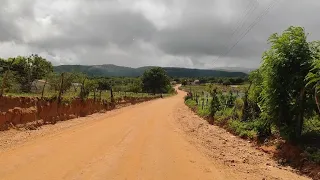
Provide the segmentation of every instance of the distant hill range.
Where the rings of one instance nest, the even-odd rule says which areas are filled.
[[[218,70],[230,72],[242,72],[248,74],[252,71],[256,70],[256,68],[252,68],[238,67],[225,67],[221,68],[215,68],[212,70]]]
[[[90,76],[103,76],[124,77],[134,77],[141,76],[145,70],[152,68],[154,66],[149,66],[137,68],[133,68],[120,66],[109,64],[105,65],[67,65],[55,66],[54,71],[59,73],[66,72],[81,72],[86,74]],[[169,76],[174,77],[243,77],[247,75],[246,73],[242,72],[237,72],[226,70],[221,70],[199,69],[192,69],[172,67],[164,67]]]

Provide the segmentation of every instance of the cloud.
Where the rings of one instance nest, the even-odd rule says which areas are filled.
[[[267,8],[274,0],[204,0],[200,1],[178,0],[59,0],[52,1],[48,0],[18,0],[12,1],[4,0],[0,8],[0,57],[6,57],[36,53],[42,55],[55,64],[106,64],[110,63],[135,67],[147,65],[174,66],[196,68],[206,68],[230,66],[256,67],[260,64],[262,53],[268,48],[267,39],[272,33],[284,31],[289,25],[304,26],[310,34],[308,39],[313,40],[320,39],[318,19],[320,2],[316,0],[303,1],[295,0],[289,1],[276,0],[279,1],[244,38],[243,36],[250,26]],[[229,52],[232,46],[238,42],[238,44]],[[240,31],[234,31],[240,26]]]

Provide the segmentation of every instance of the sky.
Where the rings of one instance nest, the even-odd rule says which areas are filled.
[[[44,57],[55,65],[74,64],[92,65],[113,64],[132,67],[138,67],[150,65],[209,69],[223,67],[240,67],[255,68],[260,65],[262,53],[269,48],[267,41],[269,36],[274,33],[280,33],[290,26],[303,26],[308,34],[308,41],[320,40],[320,0],[180,0],[47,0],[1,0],[0,11],[0,58],[14,57],[20,55],[25,56],[33,54],[38,54]]]

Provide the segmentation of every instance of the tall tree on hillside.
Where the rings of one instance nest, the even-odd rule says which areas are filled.
[[[288,138],[293,139],[299,138],[301,135],[304,116],[307,110],[306,105],[306,98],[310,97],[306,95],[307,91],[305,78],[311,68],[312,57],[312,53],[310,49],[304,29],[300,27],[290,27],[284,31],[282,35],[274,34],[268,39],[271,44],[271,48],[263,54],[263,63],[259,70],[263,79],[262,86],[263,86],[261,95],[262,99],[263,116],[276,124],[279,128],[281,133]]]
[[[164,69],[159,67],[156,67],[145,71],[142,77],[143,89],[145,92],[152,93],[167,93],[170,89],[170,80],[166,73]]]

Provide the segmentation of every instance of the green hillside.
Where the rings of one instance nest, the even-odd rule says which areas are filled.
[[[117,77],[121,76],[126,77],[134,77],[141,76],[145,70],[152,68],[151,66],[146,67],[134,68],[119,66],[109,64],[107,65],[63,65],[54,67],[54,71],[59,73],[64,72],[81,72],[87,74],[91,76],[113,76]],[[163,67],[167,72],[169,76],[174,77],[243,77],[247,75],[242,72],[231,72],[220,70],[198,69],[177,68],[175,67]]]

